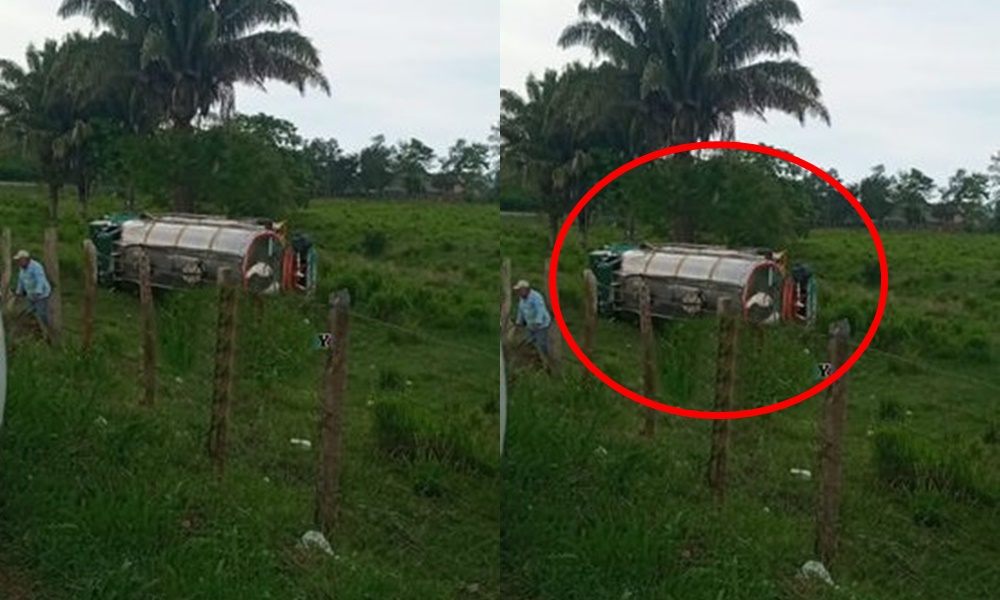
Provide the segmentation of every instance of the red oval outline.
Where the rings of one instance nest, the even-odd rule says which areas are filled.
[[[846,374],[868,348],[882,319],[887,299],[888,285],[887,260],[880,236],[874,224],[861,205],[843,185],[823,170],[789,153],[760,145],[731,141],[711,141],[683,144],[664,148],[634,159],[611,172],[590,189],[571,211],[559,232],[550,258],[549,289],[554,318],[569,347],[586,368],[607,386],[629,399],[651,408],[679,416],[704,419],[738,419],[773,413],[801,402],[821,392]],[[835,189],[851,204],[861,217],[871,235],[878,255],[881,275],[879,301],[873,321],[861,343],[845,363],[831,375],[810,389],[790,398],[767,406],[733,411],[702,411],[677,407],[653,401],[622,386],[600,370],[581,350],[568,330],[559,305],[557,283],[559,257],[567,235],[580,212],[593,197],[613,180],[636,167],[664,156],[703,149],[729,149],[750,151],[779,158],[803,168],[818,176]]]

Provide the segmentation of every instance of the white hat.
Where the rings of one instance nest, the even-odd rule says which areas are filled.
[[[530,285],[528,281],[522,279],[522,280],[518,281],[513,288],[515,291],[518,290],[530,288]]]
[[[15,261],[23,259],[28,258],[30,257],[29,253],[25,250],[21,249],[15,254],[13,258]]]

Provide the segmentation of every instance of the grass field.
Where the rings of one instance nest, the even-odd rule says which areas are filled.
[[[290,297],[269,299],[258,322],[247,303],[241,304],[237,377],[227,473],[220,482],[213,477],[204,449],[209,422],[216,314],[214,290],[168,294],[157,307],[161,381],[155,409],[141,410],[141,341],[138,299],[133,293],[100,292],[95,355],[88,360],[77,351],[85,225],[67,201],[59,227],[63,299],[68,345],[61,354],[37,345],[19,345],[11,361],[7,414],[0,436],[0,598],[57,600],[276,598],[285,599],[356,599],[499,598],[499,501],[498,352],[494,318],[497,208],[467,205],[322,201],[290,219],[291,228],[312,233],[321,254],[319,295],[313,303]],[[346,286],[353,301],[346,412],[342,523],[330,541],[336,556],[296,550],[298,539],[311,525],[317,465],[317,406],[325,354],[311,348],[314,334],[325,329],[326,295]],[[44,197],[29,187],[0,187],[0,226],[12,228],[15,245],[40,253],[45,211]],[[309,451],[290,444],[290,437],[314,440]],[[94,211],[119,209],[104,201]]]
[[[674,599],[681,600],[839,598],[874,600],[941,599],[988,600],[1000,597],[1000,410],[997,406],[1000,285],[992,260],[1000,251],[1000,238],[975,235],[884,233],[890,291],[886,313],[872,347],[847,375],[849,400],[840,553],[829,569],[838,589],[797,579],[797,571],[813,554],[818,462],[818,396],[774,414],[734,422],[728,499],[723,509],[713,509],[705,477],[712,422],[662,415],[654,439],[639,436],[645,409],[596,382],[583,383],[580,365],[564,347],[566,370],[560,380],[522,371],[512,374],[506,456],[502,468],[502,595],[507,600]],[[759,346],[744,329],[738,371],[738,409],[773,403],[813,386],[814,364],[825,359],[827,324],[838,318],[850,319],[855,346],[869,327],[876,308],[879,278],[875,249],[866,231],[819,231],[789,249],[794,259],[808,261],[818,273],[821,292],[819,324],[812,333],[795,328],[772,329]],[[711,411],[716,345],[713,320],[668,325],[660,335],[660,401]],[[634,324],[601,322],[594,362],[606,373],[633,390],[641,391],[639,336]],[[538,281],[549,249],[542,219],[502,217],[501,249],[513,262],[513,277]],[[584,254],[574,231],[559,261],[559,295],[570,330],[579,342]],[[591,246],[620,239],[615,231],[602,227],[591,234]],[[792,467],[812,470],[813,480],[801,480],[790,474]]]

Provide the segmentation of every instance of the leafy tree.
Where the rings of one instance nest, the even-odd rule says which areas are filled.
[[[913,168],[898,175],[896,184],[891,192],[893,204],[902,207],[905,219],[909,225],[919,225],[925,222],[925,212],[930,203],[931,195],[935,188],[934,180],[918,169]]]
[[[417,195],[426,191],[426,182],[429,176],[429,171],[435,158],[434,150],[416,138],[411,138],[410,140],[398,143],[394,158],[393,171],[402,178],[403,184],[408,194]]]
[[[885,174],[885,166],[877,165],[868,176],[861,180],[858,189],[859,201],[872,220],[877,224],[881,224],[892,210],[892,191],[895,184],[894,178]]]
[[[178,175],[175,170],[181,168],[191,169],[186,175],[196,191],[195,201],[206,209],[234,216],[268,216],[280,219],[288,209],[306,204],[312,190],[311,174],[303,156],[277,146],[259,132],[242,128],[235,121],[206,129],[184,134],[175,130],[164,130],[148,137],[129,137],[124,147],[123,162],[135,178],[139,190],[150,195],[157,204],[164,205],[170,200],[165,192]],[[182,155],[190,160],[181,160]]]
[[[958,169],[949,179],[947,186],[941,190],[943,203],[942,209],[947,219],[963,213],[972,226],[979,226],[986,223],[988,217],[986,205],[990,197],[989,185],[990,181],[988,174],[973,172],[969,172],[965,169]]]
[[[456,186],[460,186],[464,194],[475,197],[484,194],[488,186],[487,179],[487,171],[490,165],[490,149],[488,145],[476,142],[471,143],[464,139],[459,139],[448,150],[447,156],[441,159],[439,183],[442,187],[452,189]]]
[[[309,142],[304,149],[305,156],[312,167],[314,180],[316,184],[314,195],[321,197],[334,197],[346,195],[357,186],[359,163],[358,156],[354,154],[346,154],[340,147],[336,139],[331,139],[325,140],[316,139]]]
[[[384,135],[380,134],[372,138],[372,143],[360,152],[359,161],[359,182],[363,191],[367,194],[373,193],[380,196],[392,182],[393,176],[392,170],[393,156],[392,148],[386,146]]]

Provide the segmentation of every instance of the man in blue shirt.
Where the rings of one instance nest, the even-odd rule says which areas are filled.
[[[549,327],[552,322],[543,297],[538,291],[532,289],[527,281],[521,280],[513,287],[520,297],[516,324],[527,328],[529,339],[538,349],[547,362],[549,357],[548,338]]]
[[[30,312],[36,316],[47,330],[49,324],[48,300],[51,293],[51,286],[47,278],[43,267],[39,262],[31,258],[27,250],[20,250],[15,255],[14,259],[20,268],[15,295],[27,297]]]

